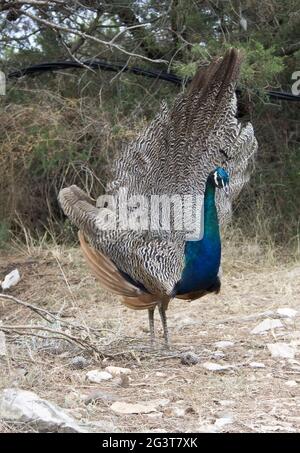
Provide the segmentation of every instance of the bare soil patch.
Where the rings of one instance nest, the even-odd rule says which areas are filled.
[[[54,248],[35,254],[14,253],[0,256],[0,281],[10,271],[17,267],[21,274],[21,281],[7,293],[24,301],[46,309],[63,320],[81,325],[88,329],[98,329],[99,347],[103,353],[102,357],[90,353],[73,344],[52,338],[50,333],[42,332],[43,338],[6,332],[7,355],[0,358],[0,388],[16,387],[36,392],[39,396],[60,405],[79,422],[95,430],[98,422],[100,432],[106,425],[108,431],[148,431],[185,432],[194,431],[259,432],[300,432],[300,303],[300,263],[267,262],[263,254],[249,247],[235,248],[225,244],[224,267],[221,293],[203,298],[190,303],[174,299],[168,311],[171,346],[170,352],[164,349],[158,312],[156,316],[157,345],[152,351],[149,347],[147,311],[136,312],[123,307],[116,297],[102,290],[85,265],[79,250]],[[4,325],[48,325],[29,309],[0,298],[0,317]],[[86,372],[95,369],[103,369],[110,365],[131,368],[130,379],[124,383],[117,377],[97,384],[86,380]],[[151,413],[120,414],[111,409],[113,402],[141,403],[157,401],[156,408]],[[266,344],[279,342],[293,345],[296,351],[294,359],[272,357]],[[281,320],[283,326],[255,335],[251,330],[266,318]],[[181,353],[193,351],[200,359],[196,365],[189,366],[181,364]],[[1,431],[31,431],[31,427],[1,423]],[[277,313],[277,308],[289,307],[299,311],[294,318],[283,317]],[[224,367],[221,371],[210,371],[203,366],[206,362],[218,364]],[[86,359],[82,369],[74,364],[74,358],[80,356]],[[221,347],[215,344],[221,341],[233,342]],[[52,327],[58,329],[63,328],[55,322]],[[71,328],[66,332],[73,333]]]

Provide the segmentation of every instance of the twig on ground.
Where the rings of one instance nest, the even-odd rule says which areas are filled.
[[[31,310],[40,316],[49,323],[58,322],[62,325],[71,327],[71,328],[80,330],[86,332],[89,336],[89,331],[96,332],[101,332],[106,331],[110,332],[110,329],[106,329],[102,328],[97,329],[92,327],[87,327],[68,321],[63,320],[60,316],[58,316],[43,308],[37,307],[37,306],[21,300],[13,296],[4,294],[0,294],[0,299],[5,299],[14,302]],[[51,318],[49,320],[47,316]]]
[[[54,320],[58,320],[56,316],[51,313],[47,310],[42,308],[37,307],[29,303],[21,301],[21,300],[13,296],[5,294],[0,294],[0,299],[6,299],[16,303],[30,309],[48,322],[50,322],[47,316],[49,316]]]
[[[55,337],[50,337],[53,338],[63,340],[63,339],[69,342],[78,344],[82,349],[89,350],[97,353],[103,355],[95,346],[85,340],[79,338],[59,330],[49,328],[44,326],[34,325],[6,325],[0,324],[0,330],[7,332],[14,332],[19,335],[28,334],[21,331],[24,330],[34,330],[43,331],[51,333],[55,335]],[[39,336],[32,333],[30,333],[34,336]]]

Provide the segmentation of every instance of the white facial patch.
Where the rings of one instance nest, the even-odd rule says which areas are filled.
[[[218,186],[218,178],[217,180],[218,176],[217,171],[214,172],[214,177],[215,185]]]

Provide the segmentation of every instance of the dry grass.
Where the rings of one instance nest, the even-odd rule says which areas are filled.
[[[27,240],[26,229],[35,240],[44,234],[48,239],[54,235],[58,238],[70,239],[72,232],[70,225],[62,222],[62,214],[57,202],[57,195],[61,187],[77,184],[91,195],[101,194],[105,186],[112,159],[116,152],[120,150],[122,142],[131,140],[145,124],[144,117],[140,115],[137,120],[130,115],[118,115],[117,109],[114,114],[104,110],[101,99],[97,97],[68,98],[49,90],[35,90],[25,89],[19,91],[19,96],[24,97],[24,103],[8,102],[5,108],[0,109],[0,161],[1,169],[0,190],[0,244],[6,242],[11,230],[23,241]]]
[[[264,317],[262,313],[282,307],[299,308],[300,278],[300,264],[295,260],[282,260],[269,248],[262,248],[259,244],[225,242],[222,292],[217,296],[209,296],[191,303],[176,300],[171,303],[168,315],[172,346],[169,353],[162,348],[160,325],[157,321],[158,342],[155,350],[149,351],[147,313],[128,310],[121,305],[115,297],[101,290],[87,269],[78,250],[54,247],[34,253],[34,248],[0,257],[0,278],[17,266],[23,278],[9,293],[14,296],[57,314],[64,320],[99,330],[98,341],[105,359],[84,352],[74,345],[46,337],[42,339],[7,333],[8,353],[0,368],[0,387],[16,386],[33,391],[69,410],[72,415],[83,423],[106,422],[110,428],[119,431],[209,431],[216,419],[224,415],[231,415],[234,421],[220,430],[232,432],[300,431],[299,405],[300,401],[300,356],[296,356],[296,360],[272,358],[267,348],[267,343],[296,341],[300,345],[300,317],[282,320],[284,327],[261,335],[251,335],[251,331]],[[98,384],[87,383],[85,376],[90,369],[105,367],[110,364],[132,368],[130,387],[122,387],[114,380]],[[113,400],[132,402],[148,401],[162,398],[169,400],[165,407],[150,415],[117,415],[109,408]],[[30,310],[7,300],[0,301],[1,320],[6,324],[41,324],[41,320]],[[180,354],[184,351],[194,351],[201,359],[199,364],[190,367],[180,364]],[[84,396],[95,390],[100,390],[109,394],[110,400],[103,399],[87,405],[83,401]],[[235,366],[219,373],[205,370],[201,364],[206,361]],[[71,365],[72,357],[85,354],[89,365],[83,369],[74,369]],[[0,431],[30,431],[31,427],[2,424]],[[221,340],[231,340],[234,345],[221,351],[214,344]],[[254,361],[264,363],[265,368],[251,368],[249,364]],[[184,417],[174,413],[174,406],[186,409]],[[286,385],[290,380],[298,382],[296,386]]]

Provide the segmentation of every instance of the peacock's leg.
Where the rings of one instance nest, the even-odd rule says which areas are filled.
[[[159,303],[159,311],[163,327],[163,328],[165,343],[166,348],[169,349],[169,338],[167,322],[166,310],[162,302],[160,305]]]
[[[149,324],[150,334],[150,340],[151,346],[153,346],[155,341],[154,323],[154,314],[155,308],[150,308],[152,309],[148,309]]]

